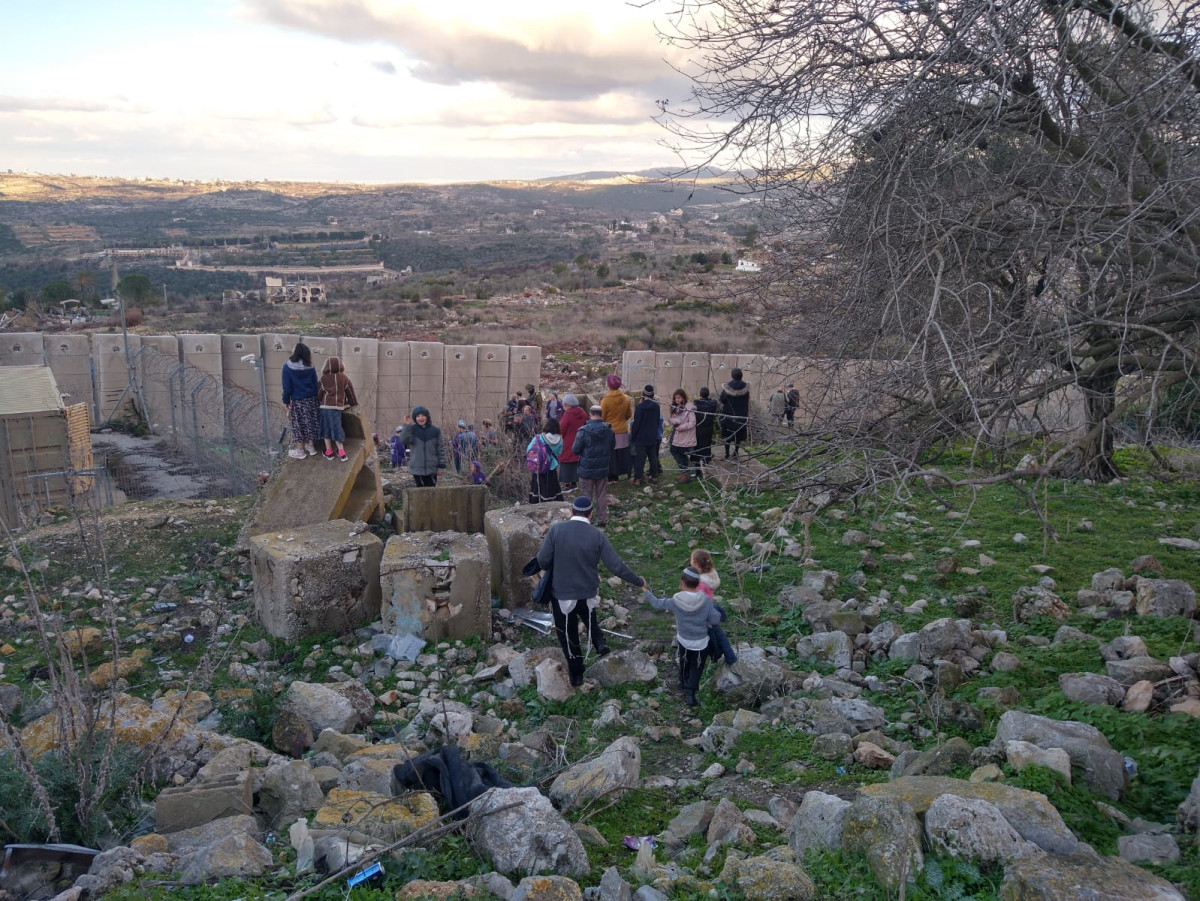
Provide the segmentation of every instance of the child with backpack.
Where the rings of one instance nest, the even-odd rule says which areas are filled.
[[[530,489],[528,503],[533,504],[549,501],[562,501],[563,497],[558,477],[558,459],[563,447],[559,424],[556,420],[548,420],[542,433],[532,437],[527,445],[525,461],[526,468],[531,474]]]

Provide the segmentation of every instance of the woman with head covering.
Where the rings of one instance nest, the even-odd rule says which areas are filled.
[[[577,487],[579,457],[573,450],[574,439],[579,429],[588,419],[587,414],[583,411],[575,394],[569,393],[563,397],[563,413],[559,421],[563,442],[563,447],[559,460],[559,475],[561,487],[566,491]]]
[[[629,423],[633,415],[633,406],[629,397],[621,390],[622,382],[618,375],[610,374],[606,379],[606,386],[609,390],[601,400],[600,405],[603,419],[613,431],[615,444],[610,460],[609,482],[617,482],[621,476],[630,474],[632,461],[630,446]]]

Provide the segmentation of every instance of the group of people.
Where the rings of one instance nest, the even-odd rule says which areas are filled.
[[[282,400],[288,411],[293,443],[288,457],[299,459],[318,454],[315,443],[319,439],[324,443],[324,457],[329,460],[347,461],[342,411],[358,403],[353,386],[337,356],[331,356],[325,363],[319,378],[312,362],[311,349],[300,341],[282,370]]]
[[[727,613],[715,602],[715,591],[721,583],[709,551],[695,549],[680,576],[679,591],[659,598],[650,588],[646,580],[631,569],[614,550],[606,535],[590,523],[595,508],[590,498],[582,494],[573,501],[571,519],[551,526],[537,553],[532,571],[541,570],[547,585],[543,597],[550,605],[556,635],[565,657],[571,686],[583,685],[585,662],[579,627],[584,626],[589,644],[598,657],[606,656],[610,650],[599,622],[599,563],[627,583],[642,589],[644,600],[651,606],[674,614],[679,687],[688,706],[697,706],[701,678],[707,661],[724,658],[727,663],[736,663],[736,653],[720,625]]]

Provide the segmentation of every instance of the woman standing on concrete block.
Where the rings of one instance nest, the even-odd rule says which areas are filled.
[[[311,351],[303,342],[298,342],[290,358],[284,365],[282,373],[282,401],[288,411],[294,446],[289,451],[289,458],[302,459],[307,455],[317,455],[314,443],[319,431],[318,376],[312,364]]]

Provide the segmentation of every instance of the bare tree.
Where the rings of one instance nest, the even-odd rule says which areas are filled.
[[[890,458],[895,468],[916,467],[936,444],[969,436],[984,445],[1001,445],[1018,432],[1054,438],[1048,471],[1106,479],[1118,474],[1112,458],[1114,425],[1134,412],[1152,415],[1164,391],[1200,376],[1200,32],[1193,4],[1109,0],[677,0],[666,36],[689,53],[694,92],[682,105],[663,104],[663,121],[700,167],[720,163],[742,171],[741,189],[759,194],[774,214],[775,254],[765,269],[757,300],[788,349],[828,358],[841,381],[809,431]],[[1069,400],[1083,416],[1068,423]]]

